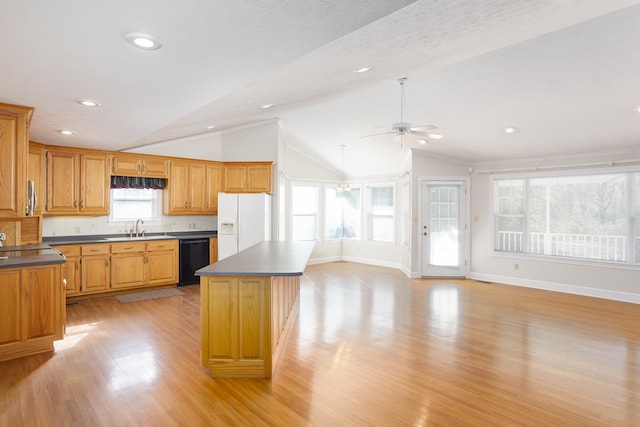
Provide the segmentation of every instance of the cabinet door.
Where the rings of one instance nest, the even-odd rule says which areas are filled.
[[[163,178],[167,178],[167,161],[163,159],[145,158],[141,160],[141,167],[143,175],[149,177]]]
[[[188,206],[190,194],[189,193],[190,188],[189,181],[189,163],[184,161],[173,161],[172,159],[170,166],[170,174],[167,191],[168,202],[165,204],[167,208],[165,213],[175,214],[186,213],[188,210]]]
[[[272,165],[247,165],[247,180],[246,191],[259,193],[264,192],[269,194],[273,194],[273,188]]]
[[[146,283],[148,285],[154,285],[174,283],[178,283],[178,271],[177,252],[169,250],[167,251],[152,251],[147,253],[147,261],[146,270],[147,274]]]
[[[110,182],[108,170],[108,160],[107,155],[93,155],[83,154],[81,157],[81,169],[82,173],[81,180],[80,212],[95,214],[103,214],[105,215],[109,213],[109,192]]]
[[[28,341],[48,337],[62,338],[63,332],[63,314],[60,309],[60,303],[63,299],[59,265],[48,265],[46,266],[21,269],[23,301],[22,307],[23,313],[23,327],[24,333],[23,340]]]
[[[113,254],[111,257],[111,288],[116,289],[138,287],[145,285],[145,255],[143,251],[142,253],[131,253]]]
[[[112,159],[112,174],[118,176],[138,176],[141,172],[141,163],[138,159],[134,157],[124,156],[120,156],[114,155]]]
[[[5,345],[21,341],[21,304],[20,271],[13,269],[9,270],[5,269],[0,269],[0,348]]]
[[[40,215],[43,210],[43,205],[46,197],[46,193],[44,169],[44,151],[42,148],[29,146],[28,171],[27,179],[33,181],[37,198],[35,210],[34,211],[34,215]]]
[[[46,155],[47,159],[47,203],[45,209],[46,213],[64,213],[77,212],[79,208],[78,203],[80,190],[79,185],[80,178],[79,173],[80,166],[79,161],[79,154],[68,152],[48,151]]]
[[[206,197],[205,211],[211,214],[217,214],[218,208],[218,193],[221,189],[222,165],[218,164],[206,164],[206,187],[205,191]]]
[[[82,276],[82,285],[81,287],[82,293],[88,293],[101,292],[109,289],[110,285],[110,264],[109,255],[94,255],[82,256],[82,266],[81,270]]]
[[[204,163],[191,163],[189,170],[190,198],[189,207],[189,211],[195,213],[200,212],[204,212],[207,198],[205,193],[206,185],[205,181],[206,179],[206,168]]]
[[[210,263],[212,264],[217,262],[218,260],[218,239],[216,238],[210,238]]]
[[[224,185],[224,191],[231,193],[241,193],[245,191],[245,180],[246,168],[244,164],[235,165],[225,164],[224,167],[223,177]]]
[[[66,281],[65,293],[68,296],[76,295],[80,293],[81,289],[81,273],[80,269],[81,261],[81,256],[66,256],[67,261],[62,267],[62,276]]]
[[[28,128],[33,110],[32,108],[0,103],[0,216],[14,217],[19,216],[25,216],[26,210],[26,187],[28,152]]]

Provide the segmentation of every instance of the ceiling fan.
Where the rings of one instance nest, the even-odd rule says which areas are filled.
[[[401,148],[403,143],[403,137],[406,135],[411,135],[417,137],[420,142],[424,144],[428,142],[430,139],[437,140],[443,138],[443,135],[438,133],[426,132],[417,129],[422,129],[433,130],[438,129],[437,126],[431,125],[425,125],[414,127],[409,123],[404,121],[403,113],[404,107],[404,85],[407,79],[406,77],[398,79],[401,88],[400,109],[400,121],[392,125],[391,131],[387,132],[372,134],[363,136],[360,138],[364,138],[382,135],[396,135],[400,140]]]

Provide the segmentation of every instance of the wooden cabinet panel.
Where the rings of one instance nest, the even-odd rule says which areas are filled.
[[[183,214],[188,212],[188,204],[190,200],[189,169],[189,163],[185,161],[171,161],[168,186],[165,197],[168,197],[168,206],[164,213],[175,214]]]
[[[109,187],[108,160],[106,155],[90,155],[84,154],[80,156],[81,160],[81,188],[80,211],[95,214],[102,214],[107,215],[109,212]]]
[[[92,244],[90,245],[83,245],[81,249],[82,255],[81,264],[82,284],[81,289],[82,293],[93,293],[107,291],[110,287],[110,244]]]
[[[251,163],[225,163],[223,175],[223,188],[225,192],[232,193],[259,193],[264,192],[268,194],[273,194],[273,164],[264,162],[255,162]]]
[[[80,269],[81,257],[81,246],[77,245],[66,245],[64,246],[54,247],[66,256],[66,263],[62,265],[62,278],[66,281],[65,292],[67,296],[76,295],[80,293],[81,289],[81,273]]]
[[[20,269],[8,269],[0,271],[0,361],[45,351],[53,350],[53,341],[63,337],[65,314],[65,308],[60,265],[50,265],[27,267]]]
[[[27,196],[26,189],[28,158],[28,129],[33,111],[33,108],[0,103],[0,215],[7,217],[25,216]]]
[[[221,190],[222,172],[223,167],[219,164],[206,164],[206,184],[205,193],[206,197],[205,206],[205,211],[211,214],[217,214],[218,210],[218,194]]]
[[[150,156],[138,155],[116,154],[112,156],[112,175],[125,176],[140,176],[160,178],[167,178],[167,160]]]
[[[78,203],[80,191],[79,182],[79,157],[76,153],[68,152],[49,151],[46,153],[47,161],[47,201],[45,209],[46,213],[60,213],[69,214],[79,211]]]
[[[218,260],[218,241],[217,237],[213,238],[210,238],[210,251],[209,249],[210,257],[210,263],[212,264],[217,262]]]
[[[147,253],[146,258],[147,263],[146,268],[146,285],[153,285],[169,283],[176,283],[178,280],[178,263],[177,252],[175,251],[165,250],[167,251],[151,251]]]
[[[190,200],[189,205],[189,211],[194,212],[204,212],[207,198],[205,192],[206,168],[204,163],[192,163],[189,167]]]
[[[21,339],[21,301],[20,270],[6,270],[4,269],[0,271],[0,320],[0,347],[7,344],[19,342]]]
[[[128,253],[113,254],[111,257],[111,289],[117,289],[139,287],[145,285],[145,262],[146,260],[144,252],[132,253]]]
[[[109,191],[108,156],[101,154],[83,154],[73,151],[58,151],[50,150],[46,152],[47,162],[47,202],[44,214],[60,214],[71,215],[78,214],[107,215],[109,211]]]

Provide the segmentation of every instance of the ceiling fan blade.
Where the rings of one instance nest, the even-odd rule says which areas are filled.
[[[430,124],[425,124],[427,125],[415,126],[411,126],[411,129],[414,130],[420,129],[433,130],[438,129],[438,127],[434,125]]]
[[[372,137],[376,136],[385,135],[395,134],[397,132],[392,131],[388,132],[378,133],[361,136],[360,139],[365,138]]]
[[[420,136],[436,140],[444,138],[443,137],[443,135],[435,133],[416,131],[412,131],[411,134],[416,136]]]

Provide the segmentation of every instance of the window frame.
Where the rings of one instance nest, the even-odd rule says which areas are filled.
[[[363,188],[363,206],[362,211],[363,215],[362,236],[362,240],[372,244],[391,245],[395,245],[398,239],[397,232],[397,213],[398,203],[397,186],[395,181],[373,181],[364,183]],[[374,188],[383,188],[386,187],[391,187],[393,196],[393,205],[391,208],[391,214],[387,215],[377,214],[373,213],[372,205],[371,190]],[[372,217],[391,217],[391,240],[383,240],[373,239],[370,232],[373,225]]]
[[[319,183],[303,181],[294,181],[290,183],[289,199],[290,203],[289,228],[290,232],[289,235],[291,241],[319,241],[319,237],[323,233],[319,233],[320,227],[321,206],[324,206],[323,200],[322,187]],[[314,239],[296,240],[294,237],[294,218],[302,216],[312,216],[308,213],[303,215],[294,213],[294,187],[310,187],[316,189],[316,202],[314,218]]]
[[[620,167],[579,169],[570,169],[547,171],[513,173],[503,174],[491,174],[489,181],[489,200],[488,209],[491,229],[488,241],[490,255],[499,257],[538,260],[557,263],[614,268],[629,270],[640,270],[640,261],[635,261],[639,254],[628,252],[626,261],[620,261],[591,258],[585,258],[546,254],[537,254],[525,251],[524,242],[522,252],[496,250],[498,230],[496,219],[497,206],[496,181],[501,180],[525,180],[524,188],[524,224],[523,233],[529,233],[529,200],[528,193],[531,179],[542,178],[553,178],[582,177],[591,175],[628,174],[631,178],[626,181],[632,184],[634,174],[640,174],[640,167],[634,166],[618,166]],[[640,209],[640,200],[636,200],[630,185],[627,189],[627,224],[626,237],[634,239],[635,233],[640,225],[640,213],[633,213],[633,208]],[[628,243],[628,247],[633,243]]]
[[[154,193],[152,208],[154,216],[150,218],[142,218],[145,222],[146,225],[158,225],[162,224],[163,208],[163,190],[159,189],[148,189]],[[110,208],[107,221],[109,225],[120,226],[125,225],[128,223],[134,222],[139,218],[117,219],[115,217],[116,210],[115,207],[115,202],[122,199],[114,197],[114,192],[117,190],[136,190],[134,189],[122,189],[110,188]]]

